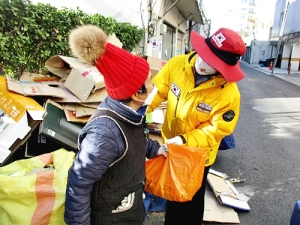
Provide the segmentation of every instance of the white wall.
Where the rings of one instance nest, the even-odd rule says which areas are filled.
[[[260,59],[264,58],[268,58],[274,56],[275,54],[276,53],[272,52],[272,48],[269,43],[269,41],[261,41],[253,40],[251,48],[251,58],[250,63],[253,64],[258,64]]]
[[[175,6],[169,11],[165,14],[166,10],[170,7],[171,3],[170,1],[158,0],[154,1],[153,2],[155,3],[153,9],[152,16],[153,18],[157,18],[159,19],[152,21],[155,25],[155,30],[154,37],[156,41],[161,42],[161,41],[163,37],[160,33],[161,33],[161,25],[165,23],[166,23],[170,26],[172,26],[175,30],[175,32],[173,36],[173,53],[177,53],[177,47],[179,47],[177,44],[178,38],[182,39],[182,43],[185,43],[185,35],[187,27],[186,22],[186,21],[179,12],[177,8]],[[152,56],[157,58],[161,58],[162,55],[161,48],[153,48],[151,44],[151,42],[146,41],[147,45],[146,51],[144,53],[145,55]],[[184,38],[179,38],[183,36],[179,34],[179,32],[184,33]],[[184,46],[183,44],[181,48],[185,47]]]
[[[285,26],[283,32],[283,34],[295,33],[300,31],[300,25],[299,27],[300,19],[300,1],[298,0],[297,1],[290,3],[289,7],[288,8],[286,21]]]
[[[277,37],[279,36],[280,28],[281,22],[280,24],[281,13],[284,12],[286,1],[287,0],[277,0],[274,14],[273,27],[271,35],[271,38]]]
[[[296,70],[297,72],[299,67],[300,61],[300,43],[295,43],[293,46],[293,51],[291,65],[291,70]]]
[[[284,43],[284,46],[282,54],[282,58],[281,67],[282,69],[287,68],[288,68],[288,62],[291,48],[291,44],[290,43],[286,43],[285,45]]]
[[[291,62],[291,68],[289,69],[296,71],[294,70],[298,71],[299,66],[300,52],[300,44],[298,43],[294,43],[293,46],[291,58],[290,64]],[[291,48],[291,44],[289,43],[288,43],[284,45],[283,58],[281,65],[282,70],[283,69],[287,69],[288,67],[289,57]]]

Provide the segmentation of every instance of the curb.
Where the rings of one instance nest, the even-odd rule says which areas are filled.
[[[264,70],[252,65],[247,63],[243,61],[240,61],[241,64],[249,67],[265,74],[270,76],[274,76],[291,83],[300,87],[300,78],[300,74],[298,72],[297,75],[299,75],[299,76],[295,77],[287,77],[290,75],[282,73],[277,73],[271,74],[271,72]]]

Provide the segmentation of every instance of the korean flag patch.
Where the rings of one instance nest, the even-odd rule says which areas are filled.
[[[171,89],[171,90],[177,98],[180,96],[181,89],[175,84],[172,82]]]
[[[212,38],[213,40],[219,48],[222,47],[222,41],[223,43],[226,39],[222,33],[220,33],[218,34],[213,36]]]

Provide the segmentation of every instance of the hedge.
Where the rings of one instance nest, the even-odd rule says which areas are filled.
[[[24,71],[43,74],[46,70],[45,63],[51,56],[58,55],[72,56],[68,44],[68,34],[74,27],[84,24],[91,24],[99,26],[108,34],[115,33],[122,43],[125,50],[131,51],[141,40],[144,34],[142,29],[127,23],[119,23],[113,18],[109,17],[105,17],[99,14],[92,15],[85,13],[78,8],[76,10],[65,8],[59,9],[49,4],[33,4],[28,0],[0,0],[0,73],[5,73],[18,79]]]

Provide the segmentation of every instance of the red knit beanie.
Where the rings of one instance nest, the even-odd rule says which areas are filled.
[[[148,76],[149,72],[149,65],[147,61],[141,57],[135,56],[127,51],[107,42],[106,43],[107,36],[101,28],[93,25],[83,25],[71,31],[69,38],[69,44],[73,54],[84,62],[90,65],[95,65],[100,72],[104,77],[107,92],[110,97],[119,100],[123,100],[129,98],[141,88]]]

